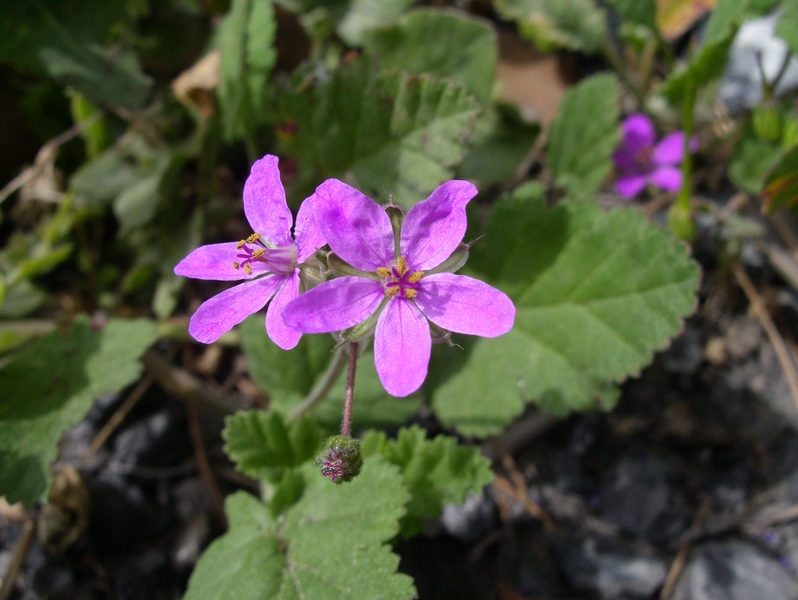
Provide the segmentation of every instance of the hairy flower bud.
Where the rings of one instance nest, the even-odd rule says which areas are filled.
[[[316,460],[316,464],[321,467],[321,474],[326,477],[330,477],[332,482],[338,484],[350,481],[360,474],[363,462],[360,450],[360,441],[354,438],[339,435],[328,438],[325,444],[325,448],[321,456]]]

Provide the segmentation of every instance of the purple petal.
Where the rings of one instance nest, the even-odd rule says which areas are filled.
[[[677,168],[672,166],[662,166],[653,171],[649,176],[649,181],[656,186],[664,190],[674,192],[680,189],[682,181],[681,171]]]
[[[621,146],[614,152],[612,157],[614,163],[617,168],[626,171],[637,170],[640,166],[636,158],[636,154],[628,151],[625,147]]]
[[[678,131],[666,136],[658,143],[654,149],[652,156],[652,162],[656,165],[677,165],[683,160],[684,154],[684,132]],[[695,152],[698,148],[698,141],[696,137],[692,137],[690,141],[690,149],[691,153]]]
[[[297,216],[294,231],[294,235],[297,247],[297,261],[300,265],[319,248],[323,247],[326,243],[321,231],[317,225],[315,217],[317,197],[315,195],[306,199],[300,206]]]
[[[267,155],[253,164],[251,172],[244,185],[243,197],[245,216],[255,232],[260,234],[268,241],[280,247],[285,247],[291,245],[290,231],[293,221],[291,212],[286,203],[285,193],[280,178],[278,166],[278,157],[271,155]]]
[[[476,187],[467,181],[455,180],[442,184],[425,200],[412,207],[404,219],[401,234],[401,253],[407,259],[412,270],[428,270],[438,265],[448,258],[457,248],[466,232],[467,222],[465,206],[478,192]]]
[[[189,332],[197,341],[208,344],[214,342],[223,334],[252,314],[264,307],[284,278],[276,275],[270,275],[259,279],[242,283],[227,290],[211,298],[202,304],[190,319]]]
[[[483,282],[466,276],[447,273],[442,273],[424,277],[420,283],[416,303],[427,318],[442,328],[458,333],[491,337],[501,336],[512,328],[515,316],[515,308],[509,297],[499,290]]]
[[[285,325],[302,333],[323,333],[343,330],[362,322],[374,313],[385,295],[380,282],[358,277],[340,277],[323,283],[299,296],[287,304],[282,313]]]
[[[283,320],[282,313],[287,303],[299,295],[299,275],[295,273],[284,278],[284,282],[275,294],[267,310],[265,321],[266,332],[270,339],[279,347],[284,350],[289,350],[296,347],[301,337],[301,333],[286,326]]]
[[[250,276],[242,269],[234,269],[233,263],[238,253],[235,242],[228,242],[201,246],[193,251],[175,266],[174,271],[176,275],[189,277],[197,279],[227,281],[236,281],[250,278],[266,271],[268,268],[264,263],[256,261],[251,263],[253,271]]]
[[[399,397],[407,396],[420,388],[426,378],[431,350],[431,338],[429,326],[425,317],[411,302],[403,299],[394,299],[388,303],[378,320],[375,335],[374,349],[376,370],[384,387],[389,394]]]
[[[357,190],[336,179],[328,179],[316,189],[316,221],[324,238],[334,253],[355,268],[366,271],[373,271],[379,267],[385,267],[390,264],[394,257],[394,239],[389,217],[382,207]]]
[[[621,148],[630,155],[634,156],[641,150],[652,147],[656,140],[656,132],[652,121],[645,115],[641,113],[634,113],[627,117],[623,123],[622,128],[622,135]]]
[[[630,174],[626,175],[620,175],[616,180],[615,185],[615,189],[618,194],[627,198],[632,198],[645,188],[646,182],[646,175],[642,174]]]

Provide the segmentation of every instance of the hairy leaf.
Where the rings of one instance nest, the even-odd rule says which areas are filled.
[[[238,492],[227,498],[226,511],[230,520],[230,529],[206,550],[193,572],[185,599],[192,600],[212,598],[218,600],[285,600],[303,598],[318,600],[339,600],[355,598],[381,598],[385,600],[408,600],[416,595],[409,576],[396,573],[399,560],[385,543],[398,532],[398,523],[408,496],[396,467],[375,456],[365,462],[361,475],[346,485],[334,485],[320,475],[312,465],[306,465],[302,471],[306,480],[306,489],[301,499],[286,510],[279,520],[274,519],[266,506],[247,493]]]
[[[681,326],[683,318],[693,310],[699,273],[686,248],[633,210],[620,209],[605,213],[593,202],[565,202],[553,209],[546,209],[541,187],[531,184],[502,199],[489,214],[484,243],[474,246],[469,264],[479,277],[504,290],[514,301],[518,312],[513,330],[496,339],[457,339],[466,349],[458,354],[448,347],[435,355],[435,377],[430,383],[434,410],[443,422],[467,435],[487,436],[496,433],[523,410],[525,402],[532,401],[557,414],[609,405],[615,400],[614,383],[640,370]]]
[[[0,389],[4,390],[0,405],[0,489],[10,503],[21,501],[29,506],[44,497],[51,481],[50,464],[57,456],[58,442],[63,432],[76,424],[84,415],[97,397],[117,391],[134,381],[141,374],[141,366],[137,360],[155,339],[155,329],[151,321],[112,319],[100,332],[91,328],[86,318],[75,321],[67,333],[55,331],[45,336],[22,352],[0,370]]]
[[[555,183],[575,197],[586,197],[596,192],[612,168],[612,154],[618,143],[619,136],[617,103],[618,87],[616,79],[611,75],[597,75],[583,81],[566,93],[561,102],[557,115],[550,127],[548,151],[548,165],[552,172]]]
[[[593,0],[492,0],[501,18],[517,21],[520,32],[538,46],[541,50],[548,51],[563,49],[591,53],[599,50],[607,34],[604,11],[598,8]]]
[[[442,435],[427,440],[425,431],[415,425],[410,428],[401,428],[396,440],[389,440],[384,432],[369,431],[362,440],[362,453],[366,457],[377,453],[402,470],[406,486],[411,493],[411,498],[407,506],[408,514],[402,519],[402,533],[407,538],[421,531],[422,519],[439,517],[444,503],[462,503],[468,494],[477,493],[494,478],[489,461],[481,455],[478,448],[459,445],[455,438]]]
[[[389,192],[401,204],[409,206],[424,199],[438,185],[452,177],[452,168],[462,160],[479,106],[464,87],[429,76],[394,72],[378,74],[369,60],[352,59],[344,62],[327,80],[320,80],[300,92],[284,96],[284,109],[288,119],[296,123],[297,133],[292,146],[300,160],[307,186],[314,186],[325,177],[336,177],[344,180],[375,199],[387,201]]]
[[[456,12],[426,9],[419,9],[406,14],[393,26],[365,32],[363,40],[364,48],[378,57],[381,68],[403,70],[417,74],[428,73],[437,77],[445,77],[465,86],[483,103],[488,102],[493,88],[498,56],[497,36],[495,30],[485,21]]]
[[[252,410],[239,412],[227,418],[222,436],[226,443],[225,451],[236,463],[236,469],[254,479],[267,479],[275,483],[281,479],[285,470],[294,468],[314,458],[321,446],[324,435],[315,422],[306,417],[287,423],[279,413]]]

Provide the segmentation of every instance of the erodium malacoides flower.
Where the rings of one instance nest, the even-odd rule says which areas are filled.
[[[293,238],[291,232],[293,219],[280,178],[277,156],[267,155],[254,164],[244,186],[243,198],[245,215],[254,233],[242,241],[204,245],[193,251],[175,267],[174,272],[178,275],[199,279],[243,282],[213,297],[202,304],[190,319],[189,332],[199,342],[211,343],[250,315],[260,310],[271,300],[265,319],[266,334],[281,348],[286,350],[296,347],[302,333],[285,325],[281,316],[282,310],[287,303],[298,296],[304,279],[319,271],[320,265],[313,253],[325,244],[313,215],[313,202],[306,200],[298,211]]]
[[[632,198],[642,191],[648,184],[667,191],[676,191],[681,187],[682,175],[678,166],[684,158],[684,132],[678,131],[667,135],[657,142],[654,125],[648,117],[641,113],[635,113],[626,118],[622,126],[622,137],[620,145],[612,156],[619,175],[615,183],[615,191],[625,198]],[[697,151],[698,143],[696,138],[690,138],[690,153]]]
[[[467,247],[461,244],[467,226],[465,206],[477,193],[476,187],[465,181],[450,181],[440,186],[425,200],[412,207],[405,217],[395,205],[384,208],[357,190],[335,179],[329,179],[319,186],[313,196],[317,224],[333,253],[328,258],[328,265],[339,277],[322,283],[288,303],[283,311],[284,323],[304,333],[344,332],[344,339],[373,329],[376,368],[384,388],[394,396],[405,396],[417,390],[426,378],[433,336],[443,339],[447,331],[493,338],[508,332],[514,323],[515,307],[504,293],[478,280],[449,272],[459,269],[467,256]]]

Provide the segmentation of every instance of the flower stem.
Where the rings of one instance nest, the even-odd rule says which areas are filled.
[[[346,437],[350,437],[351,431],[351,425],[352,407],[354,395],[354,387],[358,347],[357,341],[350,344],[349,362],[345,398],[344,410],[341,428],[341,436]]]
[[[695,224],[693,220],[691,203],[692,191],[692,154],[690,150],[690,144],[693,133],[694,115],[694,108],[696,96],[696,85],[692,78],[688,78],[683,103],[682,127],[684,132],[684,153],[681,165],[682,175],[682,183],[676,201],[669,211],[668,216],[668,223],[671,230],[680,239],[690,242],[695,235]]]
[[[317,404],[326,397],[341,372],[346,361],[345,353],[339,348],[335,353],[331,362],[321,381],[300,404],[295,407],[289,412],[287,417],[289,421],[295,420],[312,409]]]

